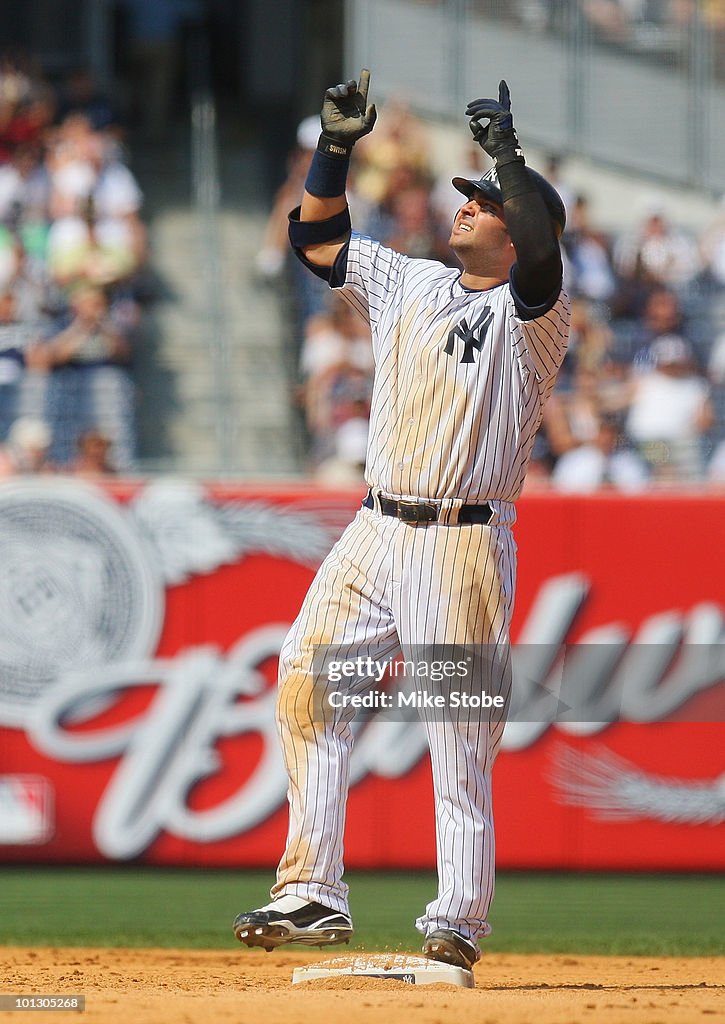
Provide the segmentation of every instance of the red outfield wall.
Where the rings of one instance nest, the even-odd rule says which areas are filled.
[[[208,487],[162,480],[98,488],[62,480],[6,483],[0,491],[0,862],[133,861],[151,864],[232,866],[276,864],[286,829],[285,780],[277,748],[273,718],[275,665],[279,644],[321,559],[360,502],[357,494],[322,494],[306,488]],[[597,680],[586,723],[515,722],[508,725],[495,773],[498,863],[501,867],[722,870],[725,866],[725,606],[723,501],[710,497],[566,498],[531,495],[518,505],[519,582],[513,639],[551,652],[554,666],[564,650]],[[431,867],[434,863],[433,808],[425,741],[417,723],[384,725],[373,719],[357,737],[345,848],[349,867]],[[551,689],[557,678],[556,667],[536,679]],[[607,650],[617,658],[600,667]]]

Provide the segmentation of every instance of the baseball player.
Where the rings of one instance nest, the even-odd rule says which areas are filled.
[[[508,86],[501,81],[498,99],[478,99],[466,107],[474,138],[494,162],[481,180],[452,179],[464,199],[451,227],[450,244],[463,270],[399,254],[352,230],[344,191],[352,145],[373,128],[377,111],[367,103],[370,72],[363,70],[359,78],[326,91],[321,117],[322,131],[300,206],[290,214],[290,240],[297,256],[369,321],[376,363],[366,468],[369,491],[359,512],[320,568],[281,650],[278,724],[289,780],[290,815],[287,842],[268,905],[237,915],[233,930],[243,944],[269,949],[290,942],[318,945],[347,942],[353,931],[343,873],[343,837],[352,737],[350,708],[321,719],[314,711],[315,651],[329,647],[353,661],[368,657],[379,661],[432,645],[475,645],[504,652],[499,661],[505,673],[515,582],[514,504],[521,491],[532,444],[567,344],[569,313],[558,240],[566,222],[562,201],[552,186],[527,166],[513,126]],[[436,814],[438,892],[416,921],[427,957],[470,969],[480,956],[477,941],[491,932],[487,919],[494,889],[494,840],[490,775],[505,723],[502,718],[423,715],[431,755]]]

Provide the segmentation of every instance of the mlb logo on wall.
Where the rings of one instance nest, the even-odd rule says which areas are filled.
[[[53,831],[53,792],[49,781],[42,776],[23,774],[0,774],[0,844],[24,845],[44,843],[51,838]]]

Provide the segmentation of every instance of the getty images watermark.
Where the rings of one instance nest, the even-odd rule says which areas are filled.
[[[346,688],[325,688],[326,700],[330,708],[421,708],[456,709],[462,707],[504,709],[507,700],[501,693],[490,694],[485,691],[472,692],[469,684],[473,669],[473,658],[469,655],[457,661],[446,659],[402,659],[394,661],[373,659],[369,656],[343,660],[332,659],[327,666],[326,680],[331,684],[366,683],[380,684],[385,680],[407,684],[415,680],[416,686],[400,685],[384,690],[371,687],[362,692]],[[456,679],[466,688],[454,688]],[[452,685],[444,688],[444,682]]]
[[[344,717],[365,717],[366,713],[381,712],[389,719],[406,719],[417,713],[426,718],[443,720],[461,715],[503,719],[508,712],[511,689],[510,659],[506,648],[443,645],[409,647],[405,656],[385,655],[374,657],[369,655],[343,656],[334,648],[317,648],[313,662],[314,690],[314,713],[317,720],[327,720],[342,713]]]
[[[620,719],[636,722],[663,721],[725,722],[725,644],[681,643],[677,645],[657,644],[576,643],[572,644],[430,645],[407,648],[403,657],[397,652],[353,655],[335,647],[316,648],[313,660],[313,714],[318,722],[337,719],[364,720],[371,716],[404,722],[418,715],[426,720],[484,720],[538,723],[565,722],[583,729]]]

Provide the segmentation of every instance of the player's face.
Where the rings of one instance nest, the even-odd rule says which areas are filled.
[[[504,218],[503,207],[490,199],[477,190],[473,195],[460,209],[455,217],[449,241],[451,248],[458,254],[486,250],[492,247],[497,248],[508,245],[510,241]]]

